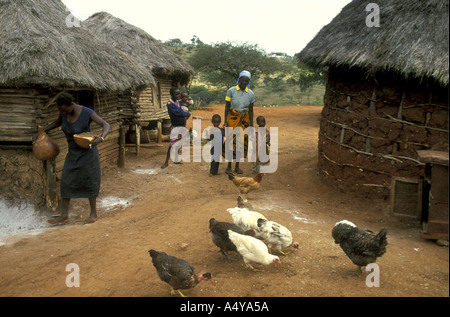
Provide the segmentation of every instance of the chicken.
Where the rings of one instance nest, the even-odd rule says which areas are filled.
[[[297,249],[299,245],[293,239],[292,234],[287,228],[276,222],[262,219],[258,219],[258,228],[255,235],[256,237],[265,241],[269,248],[270,251],[274,246],[281,254],[286,255],[287,253],[283,252],[282,249],[292,246]]]
[[[251,211],[245,208],[233,207],[226,210],[231,214],[234,224],[242,228],[244,231],[252,229],[257,230],[258,228],[258,219],[267,220],[265,216],[260,213],[255,211]],[[256,234],[257,236],[257,231]]]
[[[243,258],[245,265],[254,271],[257,271],[249,262],[254,262],[265,265],[268,265],[272,263],[281,263],[281,262],[278,256],[272,255],[268,252],[268,249],[265,243],[260,240],[250,236],[237,233],[231,230],[228,230],[228,234],[229,238],[236,247],[237,251]]]
[[[237,203],[238,207],[243,208],[245,208],[249,210],[254,210],[252,206],[247,200],[248,199],[243,198],[242,196],[238,196],[237,201]]]
[[[245,232],[242,228],[232,223],[224,222],[219,222],[212,217],[209,221],[209,226],[211,234],[211,239],[215,245],[219,247],[222,254],[227,258],[230,263],[231,259],[228,253],[229,251],[233,251],[237,252],[236,246],[231,242],[228,236],[228,229],[238,233],[243,234],[254,235],[254,230],[249,230]]]
[[[248,193],[259,188],[262,178],[265,174],[266,173],[260,173],[256,175],[253,177],[238,177],[231,173],[229,173],[228,176],[229,178],[238,189],[240,194],[241,195],[245,195],[246,197]]]
[[[336,244],[339,244],[342,249],[354,264],[358,266],[358,270],[361,270],[361,267],[375,262],[377,258],[382,256],[386,252],[387,240],[387,233],[385,229],[383,229],[377,234],[369,230],[363,230],[359,228],[351,222],[346,220],[338,221],[332,230],[332,236],[334,239]]]
[[[205,273],[201,275],[196,275],[194,272],[194,267],[187,261],[169,255],[164,252],[158,252],[152,249],[148,251],[152,259],[152,262],[160,279],[172,286],[171,295],[175,295],[176,290],[182,297],[186,297],[181,293],[180,289],[189,289],[194,287],[201,281],[207,281],[212,278],[211,273]]]

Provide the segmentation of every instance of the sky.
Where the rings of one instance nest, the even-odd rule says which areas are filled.
[[[245,0],[241,1],[207,0],[113,0],[62,0],[69,11],[82,22],[96,12],[105,11],[125,21],[142,29],[155,38],[164,42],[171,39],[179,39],[185,43],[190,43],[194,35],[207,44],[222,42],[230,42],[238,45],[246,43],[256,45],[267,53],[278,52],[285,53],[291,56],[301,51],[315,35],[339,13],[352,0]]]

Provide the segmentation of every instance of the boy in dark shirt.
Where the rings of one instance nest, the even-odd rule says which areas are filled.
[[[176,87],[172,87],[170,90],[171,99],[168,101],[167,105],[168,113],[170,117],[171,121],[171,129],[178,127],[185,127],[186,123],[185,117],[186,118],[190,117],[190,113],[182,110],[179,102],[180,96],[180,90]],[[177,138],[170,138],[170,145],[168,149],[165,163],[160,167],[163,169],[167,167],[171,149],[174,144],[185,136],[189,132],[185,129],[187,133],[183,134],[178,134]],[[176,164],[180,162],[175,161]]]

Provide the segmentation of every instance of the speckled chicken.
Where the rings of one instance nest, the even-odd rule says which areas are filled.
[[[180,289],[189,289],[194,287],[201,281],[207,281],[212,278],[211,273],[205,273],[201,275],[196,275],[194,271],[194,267],[188,262],[182,259],[169,255],[164,252],[158,252],[152,249],[149,252],[153,264],[160,279],[172,286],[171,295],[175,295],[177,291],[182,297],[186,296],[181,293]]]
[[[377,258],[382,256],[386,252],[387,240],[387,233],[385,229],[383,229],[377,234],[369,230],[363,230],[359,228],[351,222],[346,220],[343,220],[336,223],[332,230],[332,236],[334,239],[336,244],[339,244],[342,249],[354,264],[358,266],[358,270],[361,270],[361,266],[366,266],[371,263],[375,263]]]
[[[291,246],[296,249],[299,247],[298,243],[294,240],[292,234],[289,229],[282,225],[276,222],[262,219],[258,219],[258,228],[255,232],[255,236],[260,239],[264,240],[268,246],[270,251],[274,248],[283,255],[287,255],[288,254],[282,250]]]
[[[224,222],[220,222],[213,218],[209,219],[209,226],[211,234],[211,239],[214,244],[219,247],[222,254],[226,257],[229,262],[232,260],[227,252],[232,251],[237,252],[236,246],[230,241],[228,234],[228,229],[238,233],[243,234],[254,235],[254,231],[250,230],[246,232],[238,226],[232,223]]]

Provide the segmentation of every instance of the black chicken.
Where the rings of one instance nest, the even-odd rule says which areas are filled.
[[[358,268],[360,271],[362,266],[365,266],[371,263],[375,263],[377,258],[382,256],[386,251],[387,242],[386,231],[384,228],[377,234],[369,230],[364,230],[360,229],[352,222],[345,220],[336,223],[336,224],[332,230],[332,236],[334,239],[336,244],[339,244],[342,249],[345,253]]]
[[[211,239],[215,245],[219,247],[222,254],[227,258],[230,263],[231,259],[228,253],[229,251],[233,251],[237,252],[236,246],[230,241],[228,234],[228,229],[241,234],[254,235],[254,231],[249,229],[246,233],[242,228],[232,223],[224,222],[219,222],[212,217],[209,221],[209,226],[211,234]]]
[[[194,273],[194,267],[187,261],[169,255],[164,252],[158,252],[154,250],[149,250],[149,253],[152,259],[153,264],[156,269],[157,273],[161,280],[169,284],[172,288],[171,295],[175,295],[176,290],[182,297],[186,297],[181,293],[180,289],[189,289],[194,287],[201,281],[207,281],[212,278],[211,273],[205,273],[199,276]]]

